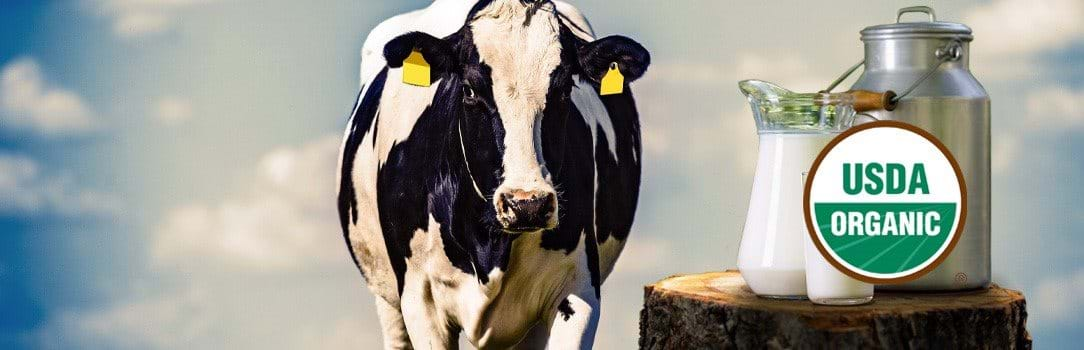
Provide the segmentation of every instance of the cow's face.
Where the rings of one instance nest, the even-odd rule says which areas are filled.
[[[486,210],[504,230],[518,233],[535,232],[556,227],[559,216],[559,193],[553,182],[551,171],[557,164],[548,163],[561,161],[547,147],[555,148],[563,145],[543,141],[543,129],[556,130],[568,116],[574,75],[579,75],[598,83],[612,63],[617,62],[629,82],[640,77],[647,68],[650,57],[644,48],[630,39],[618,36],[587,42],[572,35],[561,23],[552,3],[508,0],[492,2],[476,10],[462,30],[444,39],[438,39],[423,33],[408,33],[389,42],[384,50],[390,67],[399,67],[412,50],[420,50],[432,66],[433,80],[441,80],[442,89],[459,95],[447,100],[451,106],[436,106],[456,111],[448,137],[460,140],[473,189],[461,189],[466,192],[478,192],[492,203],[492,211]]]

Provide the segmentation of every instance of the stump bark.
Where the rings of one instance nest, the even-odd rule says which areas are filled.
[[[1031,348],[1031,339],[1026,327],[1025,297],[1019,292],[994,286],[986,290],[955,293],[877,293],[872,304],[848,307],[815,305],[808,301],[786,301],[758,298],[748,288],[738,272],[727,271],[690,275],[674,276],[645,287],[645,304],[641,312],[639,345],[641,349],[713,349],[814,348],[847,349],[855,348],[884,349],[992,348],[997,349]]]

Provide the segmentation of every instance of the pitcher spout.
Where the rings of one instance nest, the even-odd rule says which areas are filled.
[[[808,133],[839,132],[848,128],[854,123],[857,114],[866,111],[880,109],[891,109],[894,105],[894,95],[891,91],[880,93],[865,91],[850,91],[839,93],[820,92],[816,93],[796,93],[769,82],[758,80],[743,80],[737,85],[749,102],[759,133]]]

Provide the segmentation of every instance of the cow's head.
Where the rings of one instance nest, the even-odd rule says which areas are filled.
[[[548,133],[563,133],[564,120],[569,116],[574,75],[584,78],[597,85],[613,63],[617,63],[628,83],[644,75],[650,60],[649,54],[641,45],[626,37],[613,36],[589,42],[574,35],[565,25],[550,1],[496,0],[480,3],[461,30],[443,39],[418,32],[405,34],[390,41],[383,51],[390,67],[399,67],[412,50],[419,50],[431,65],[432,79],[441,83],[440,91],[458,94],[447,101],[453,106],[437,106],[451,110],[454,120],[448,133],[450,139],[461,140],[466,166],[474,188],[462,189],[461,193],[477,192],[492,204],[492,211],[486,210],[506,232],[535,232],[556,227],[559,215],[559,189],[555,188],[551,172],[559,166],[563,135],[543,136],[543,128]]]

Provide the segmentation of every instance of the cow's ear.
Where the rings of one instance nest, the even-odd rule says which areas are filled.
[[[626,81],[630,82],[642,77],[650,64],[650,54],[644,47],[632,39],[622,36],[610,36],[582,45],[579,50],[579,62],[584,72],[594,81],[600,82],[609,69],[611,64],[616,62]]]
[[[430,65],[434,80],[441,74],[452,72],[452,68],[456,66],[456,59],[451,44],[446,41],[421,32],[411,32],[397,37],[386,44],[384,48],[384,56],[389,67],[396,68],[402,67],[404,60],[415,50],[420,51],[425,59]]]

